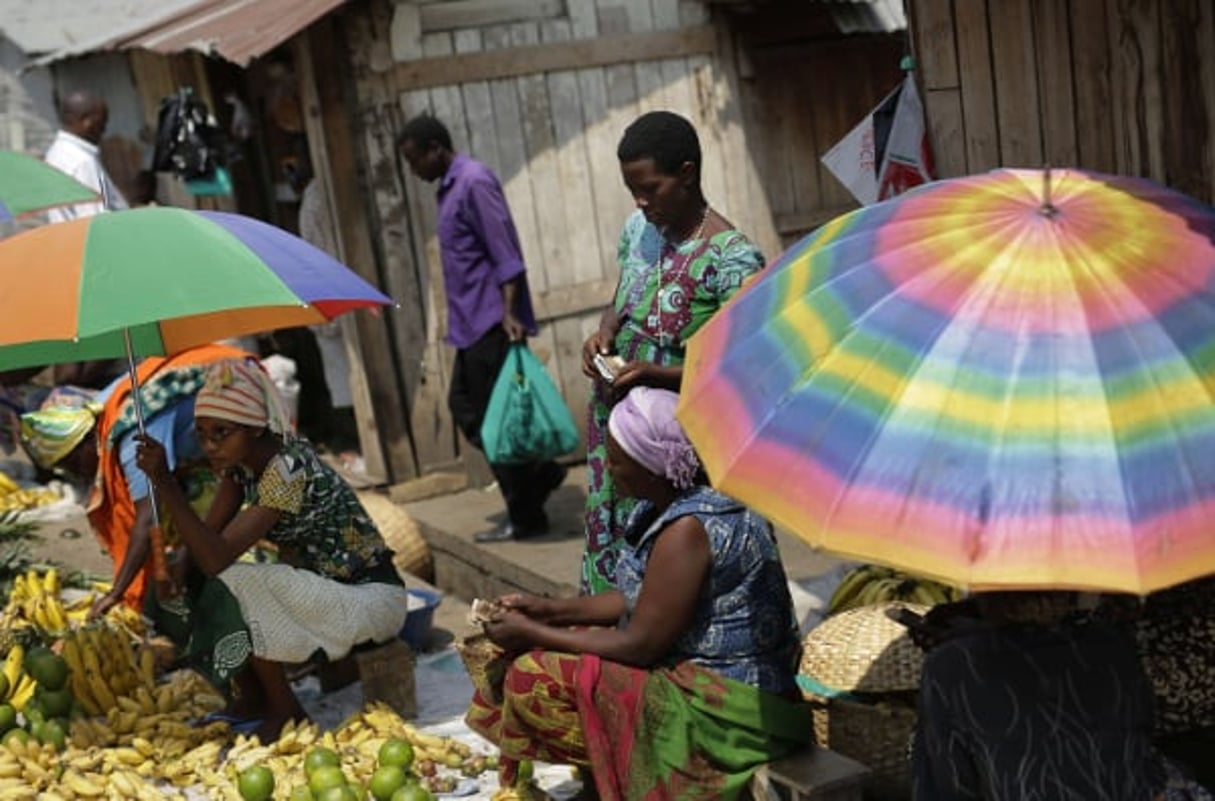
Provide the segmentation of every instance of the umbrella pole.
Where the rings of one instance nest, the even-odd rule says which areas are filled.
[[[1049,219],[1054,218],[1058,212],[1057,208],[1053,205],[1051,197],[1051,166],[1046,164],[1042,173],[1043,181],[1043,201],[1039,211],[1043,216]]]
[[[168,578],[158,505],[154,485],[149,475],[148,480],[148,500],[151,505],[152,521],[150,532],[150,553],[154,577],[158,580],[164,580]],[[146,428],[132,342],[129,328],[124,328],[123,333],[127,364],[131,387],[131,395],[139,434],[146,434]]]

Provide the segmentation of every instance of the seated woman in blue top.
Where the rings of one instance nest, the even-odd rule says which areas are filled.
[[[675,419],[676,393],[638,386],[614,407],[608,423],[608,466],[620,491],[640,500],[626,527],[626,547],[618,567],[616,591],[560,600],[513,594],[501,598],[485,633],[513,656],[498,698],[477,692],[467,717],[470,726],[501,747],[504,782],[514,781],[513,765],[523,758],[590,766],[600,799],[737,797],[755,768],[810,741],[810,719],[794,687],[800,643],[785,575],[771,526],[744,506],[707,486],[693,449]]]

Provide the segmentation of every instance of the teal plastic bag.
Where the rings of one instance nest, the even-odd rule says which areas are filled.
[[[488,462],[498,464],[512,464],[546,461],[574,450],[578,444],[578,432],[574,421],[562,397],[542,364],[523,343],[513,343],[495,383],[481,430],[482,445]]]

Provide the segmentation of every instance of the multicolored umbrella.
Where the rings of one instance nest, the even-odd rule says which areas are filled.
[[[822,548],[976,588],[1091,588],[1144,593],[1215,572],[1215,228],[1215,209],[1147,181],[1076,171],[999,170],[931,185],[840,217],[791,248],[690,340],[678,413],[716,485]]]
[[[170,353],[223,338],[278,328],[324,322],[352,309],[388,305],[392,301],[326,253],[276,227],[238,214],[149,207],[107,213],[37,228],[0,242],[0,371],[25,366],[126,356],[134,397],[140,397],[134,357]],[[160,580],[167,576],[157,503],[152,489],[153,524],[150,535],[153,573]],[[142,403],[134,404],[139,430],[144,431]]]
[[[95,202],[99,200],[97,193],[64,173],[44,162],[19,152],[0,149],[0,222],[10,221],[19,216],[58,207],[85,202]]]
[[[218,339],[279,328],[319,323],[356,308],[391,304],[388,298],[332,257],[301,239],[271,225],[241,215],[163,207],[148,207],[108,213],[33,229],[0,242],[0,358],[0,369],[120,356],[126,352],[124,336],[129,335],[135,352],[140,356],[170,353]]]

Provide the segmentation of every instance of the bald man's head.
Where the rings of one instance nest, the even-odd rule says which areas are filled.
[[[100,142],[108,121],[108,110],[104,101],[97,95],[84,91],[74,91],[61,98],[59,105],[59,117],[62,129],[96,144]]]

